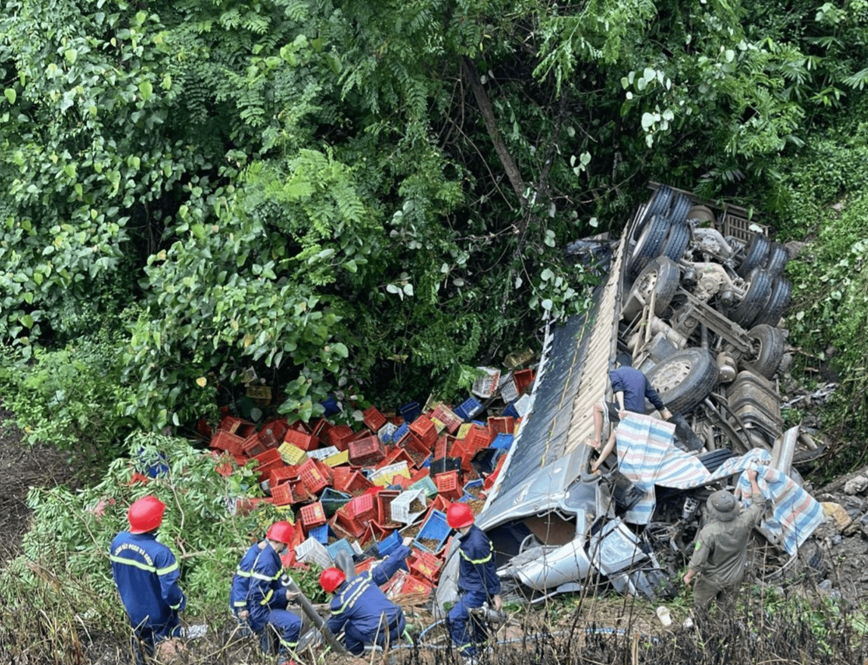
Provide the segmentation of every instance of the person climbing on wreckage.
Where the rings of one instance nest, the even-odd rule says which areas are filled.
[[[747,544],[753,528],[762,520],[768,501],[761,493],[757,484],[757,473],[754,468],[747,471],[751,487],[750,493],[744,495],[751,498],[751,506],[745,511],[736,497],[728,491],[720,490],[710,495],[706,503],[712,521],[701,529],[696,539],[695,549],[683,579],[686,586],[694,585],[693,613],[697,620],[707,618],[712,602],[716,602],[721,614],[728,617],[734,616],[736,600],[745,574],[747,558]]]
[[[600,452],[598,458],[591,466],[591,471],[596,472],[615,447],[615,428],[613,427],[606,445],[600,451],[601,437],[604,422],[619,421],[625,418],[629,412],[645,414],[645,399],[648,399],[664,420],[672,419],[672,414],[664,404],[659,395],[642,372],[625,364],[609,371],[609,377],[616,402],[601,401],[594,404],[594,437],[587,442],[591,447]]]

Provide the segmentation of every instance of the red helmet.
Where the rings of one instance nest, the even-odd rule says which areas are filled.
[[[292,524],[286,521],[278,521],[271,525],[267,532],[266,536],[268,539],[278,541],[288,545],[291,543],[294,535],[294,528]]]
[[[149,532],[156,529],[161,525],[166,507],[164,503],[154,496],[148,495],[136,501],[129,507],[127,516],[130,527],[130,533],[137,534]]]
[[[469,506],[464,503],[452,503],[447,510],[447,522],[450,527],[454,529],[464,528],[473,524],[475,520],[474,516]]]
[[[344,573],[339,568],[331,567],[322,571],[319,580],[320,585],[325,592],[332,593],[345,581],[346,577]]]

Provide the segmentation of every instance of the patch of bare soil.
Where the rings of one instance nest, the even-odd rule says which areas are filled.
[[[0,408],[0,503],[0,532],[4,536],[0,541],[0,567],[20,553],[22,539],[30,527],[31,513],[26,504],[27,493],[31,487],[50,487],[63,483],[69,483],[73,480],[74,468],[70,463],[69,453],[58,450],[50,445],[40,444],[32,446],[23,441],[23,434],[14,424],[14,417],[9,411]]]

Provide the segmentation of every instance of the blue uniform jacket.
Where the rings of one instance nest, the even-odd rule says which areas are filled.
[[[286,587],[283,582],[283,570],[279,555],[267,542],[263,541],[251,546],[240,561],[233,579],[230,592],[230,605],[236,613],[247,609],[249,613],[248,622],[252,630],[258,633],[265,627],[269,609],[286,609]]]
[[[485,533],[475,525],[472,525],[466,535],[459,536],[459,576],[458,585],[460,590],[466,592],[484,592],[489,598],[500,594],[501,588],[501,582],[496,573],[496,563],[491,542]]]
[[[344,629],[345,624],[351,623],[357,633],[370,636],[371,642],[387,628],[391,629],[396,627],[402,615],[401,609],[387,599],[379,586],[388,582],[409,554],[411,549],[401,545],[372,570],[364,572],[349,581],[345,582],[338,588],[330,606],[332,614],[328,621],[328,628],[336,635]],[[387,626],[381,626],[381,619],[385,616]]]
[[[646,396],[656,409],[663,411],[664,405],[659,395],[642,372],[630,367],[622,367],[609,372],[613,393],[624,392],[624,406],[627,411],[643,414],[646,412],[645,403]]]
[[[156,639],[173,635],[180,625],[176,613],[186,607],[186,598],[179,585],[179,568],[176,558],[167,546],[158,542],[153,533],[137,534],[122,531],[114,539],[109,550],[113,576],[123,603],[133,626],[152,629]]]

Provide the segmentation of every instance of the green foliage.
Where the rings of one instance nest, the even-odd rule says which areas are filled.
[[[5,396],[4,405],[14,413],[18,425],[24,430],[28,443],[50,442],[60,448],[86,456],[93,462],[106,463],[119,453],[121,442],[129,432],[132,421],[119,415],[116,404],[128,398],[128,392],[121,384],[121,365],[116,353],[119,335],[102,332],[97,335],[82,338],[55,351],[36,348],[32,355],[9,347],[3,348],[0,369],[0,391]]]
[[[216,473],[217,465],[231,463],[194,450],[185,441],[151,434],[135,434],[127,440],[129,458],[119,458],[111,464],[101,482],[80,492],[73,492],[63,487],[31,490],[27,503],[34,512],[33,525],[23,542],[24,554],[9,565],[0,578],[0,587],[5,598],[33,597],[27,590],[41,589],[49,603],[53,595],[50,585],[46,588],[46,576],[64,581],[63,585],[53,590],[57,597],[80,607],[92,607],[94,612],[112,612],[107,616],[92,615],[88,618],[95,623],[121,620],[116,603],[93,607],[88,598],[93,594],[109,599],[115,596],[108,555],[110,542],[118,532],[127,529],[126,510],[131,502],[146,494],[154,494],[169,506],[157,539],[169,546],[179,559],[182,572],[181,584],[189,598],[188,612],[192,615],[220,616],[224,613],[228,588],[235,568],[246,547],[278,516],[257,510],[246,515],[231,515],[227,507],[238,499],[255,493],[258,489],[254,474],[250,469],[239,469],[229,478]],[[144,484],[131,482],[134,472],[168,459],[169,472]]]

